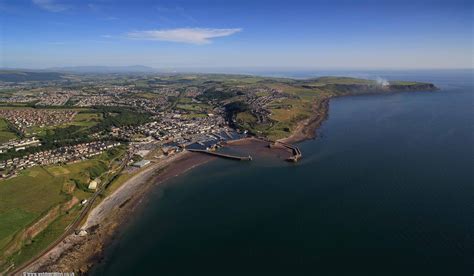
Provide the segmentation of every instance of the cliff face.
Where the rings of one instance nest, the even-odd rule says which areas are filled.
[[[390,84],[389,86],[389,90],[394,91],[431,91],[438,90],[438,89],[434,84],[428,83],[416,83],[412,84]]]
[[[299,122],[292,132],[290,136],[280,140],[290,143],[298,142],[308,139],[314,138],[316,134],[316,130],[321,123],[325,120],[328,115],[328,102],[333,97],[339,97],[355,95],[382,94],[406,91],[434,91],[439,89],[433,84],[429,83],[407,82],[396,82],[383,85],[375,82],[369,83],[332,83],[318,86],[318,89],[325,92],[324,96],[318,98],[312,103],[311,117]],[[306,86],[308,85],[302,87],[308,89],[313,89],[315,86]]]
[[[401,84],[396,83],[387,85],[369,84],[330,84],[323,86],[329,91],[331,91],[337,95],[353,95],[369,93],[397,92],[398,91],[434,91],[439,89],[433,84],[429,83],[413,83]]]

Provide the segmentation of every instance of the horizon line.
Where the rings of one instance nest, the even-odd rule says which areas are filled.
[[[141,67],[148,68],[154,70],[190,70],[188,69],[197,70],[202,69],[207,70],[212,69],[217,70],[221,69],[232,70],[358,70],[362,71],[371,70],[474,70],[474,67],[328,67],[292,66],[159,66],[157,67],[145,65],[136,64],[132,65],[70,65],[60,66],[38,67],[8,67],[0,66],[0,70],[22,70],[43,71],[52,70],[50,71],[58,70],[93,67],[114,68]]]

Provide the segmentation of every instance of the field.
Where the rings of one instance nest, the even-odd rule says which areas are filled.
[[[192,113],[190,114],[186,114],[182,115],[183,117],[188,118],[203,118],[208,116],[207,114],[197,113]]]
[[[16,133],[13,132],[8,129],[8,124],[4,119],[0,119],[0,143],[4,143],[12,139],[18,138],[17,137]]]
[[[103,118],[102,114],[100,113],[81,113],[83,112],[79,113],[75,116],[73,121],[66,126],[73,125],[88,128],[97,125]]]
[[[180,109],[193,112],[199,112],[204,110],[199,105],[195,104],[179,104],[175,107],[178,109]]]
[[[44,215],[50,209],[69,200],[74,196],[80,200],[90,197],[92,191],[87,190],[87,186],[90,180],[99,177],[107,171],[110,161],[123,153],[123,149],[114,149],[109,153],[105,153],[93,159],[67,165],[57,165],[44,167],[40,166],[21,171],[20,175],[11,179],[0,181],[0,212],[2,215],[0,222],[0,253],[7,246],[17,232],[27,227]]]
[[[23,171],[18,177],[0,182],[0,209],[2,216],[0,223],[0,248],[4,247],[16,232],[24,228],[36,220],[45,212],[54,206],[67,200],[67,195],[62,192],[62,188],[65,177],[55,177],[47,170],[42,167],[36,167],[31,169]]]
[[[78,131],[82,131],[92,127],[98,124],[103,120],[103,116],[101,112],[96,112],[86,109],[74,108],[63,110],[73,110],[78,111],[71,122],[60,125],[43,127],[44,128],[36,127],[32,127],[26,130],[25,134],[27,137],[32,136],[41,136],[45,135],[49,130],[53,130],[61,128],[65,128],[73,126],[79,127]],[[0,143],[3,143],[9,140],[14,138],[18,138],[16,134],[8,129],[7,123],[4,119],[0,118]],[[0,109],[13,109],[17,110],[28,109],[32,110],[34,108],[28,107],[4,106],[0,106]],[[40,110],[49,110],[47,109],[37,109]],[[56,109],[48,109],[51,110],[58,110]]]
[[[82,111],[75,115],[72,121],[61,125],[53,126],[49,126],[41,128],[39,127],[33,127],[29,129],[25,135],[30,136],[34,135],[40,137],[46,135],[48,131],[52,131],[73,126],[79,127],[74,131],[77,132],[83,131],[96,125],[102,121],[103,117],[102,113],[90,112],[82,110]]]
[[[161,97],[161,95],[160,94],[147,92],[148,93],[137,93],[136,96],[148,99],[153,99]]]
[[[200,114],[198,113],[205,114],[211,112],[212,108],[209,104],[193,102],[191,98],[184,97],[180,97],[176,104],[176,108],[190,112]]]
[[[26,243],[21,250],[21,254],[16,254],[12,256],[11,261],[18,264],[22,263],[31,259],[42,250],[55,241],[65,230],[68,225],[73,222],[75,218],[79,215],[81,209],[80,206],[75,206],[67,213],[62,214],[54,221],[42,232],[32,240]]]

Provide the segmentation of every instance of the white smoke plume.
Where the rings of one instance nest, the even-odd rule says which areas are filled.
[[[377,77],[375,81],[376,81],[377,85],[384,86],[382,87],[388,86],[391,84],[388,82],[389,81],[380,77]]]

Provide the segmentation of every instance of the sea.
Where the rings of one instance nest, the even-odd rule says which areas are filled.
[[[104,259],[93,268],[92,275],[444,275],[472,275],[474,271],[474,70],[393,70],[389,71],[331,71],[269,72],[264,75],[302,78],[332,75],[431,82],[441,89],[432,93],[425,91],[335,98],[330,101],[329,117],[317,131],[317,138],[299,144],[304,158],[296,164],[255,156],[251,163],[219,159],[196,168],[154,188],[135,215],[117,234],[105,251]]]

